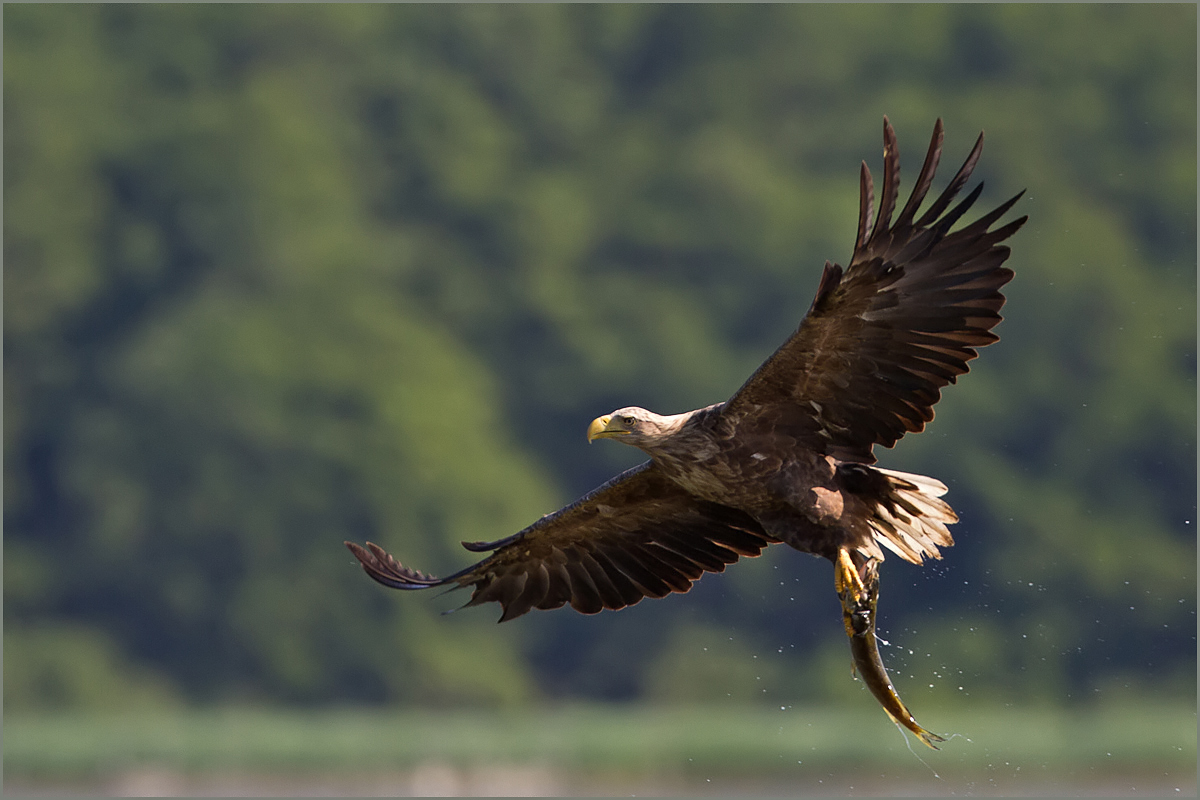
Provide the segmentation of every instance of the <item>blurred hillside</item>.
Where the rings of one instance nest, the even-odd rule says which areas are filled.
[[[457,542],[506,536],[640,460],[632,449],[583,441],[588,420],[626,403],[670,414],[725,399],[801,320],[826,258],[846,262],[853,241],[861,158],[879,174],[883,114],[897,127],[905,179],[916,174],[935,118],[947,123],[940,189],[985,128],[982,210],[1026,187],[1001,338],[944,397],[930,430],[880,454],[882,464],[942,478],[962,519],[945,561],[918,568],[890,558],[883,568],[882,629],[901,692],[915,711],[962,697],[1067,704],[1148,692],[1194,701],[1196,639],[1196,7],[1188,5],[830,6],[15,5],[4,9],[4,661],[6,709],[138,707],[186,702],[516,704],[547,698],[869,702],[852,681],[829,565],[782,548],[702,580],[691,593],[604,614],[535,613],[497,628],[492,607],[439,617],[466,597],[397,596],[369,582],[340,542],[373,539],[419,569],[448,572],[471,562]]]

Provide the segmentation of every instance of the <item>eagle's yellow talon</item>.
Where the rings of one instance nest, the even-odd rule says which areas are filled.
[[[844,605],[850,603],[857,605],[864,603],[868,595],[867,590],[851,558],[848,550],[844,547],[838,550],[838,558],[835,564],[835,588]]]

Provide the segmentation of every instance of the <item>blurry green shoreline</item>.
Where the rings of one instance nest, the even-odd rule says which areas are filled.
[[[915,759],[898,730],[875,708],[649,707],[578,705],[512,710],[266,710],[239,708],[121,715],[70,713],[5,715],[4,779],[78,778],[149,766],[186,773],[404,770],[433,762],[459,768],[487,765],[546,765],[561,770],[651,774],[759,776],[865,767],[918,772],[982,773],[1038,770],[1162,771],[1195,776],[1197,731],[1195,708],[1182,703],[1111,707],[1072,711],[1041,708],[971,708],[926,710],[921,722],[952,737],[937,754],[913,744],[913,750],[928,766]]]

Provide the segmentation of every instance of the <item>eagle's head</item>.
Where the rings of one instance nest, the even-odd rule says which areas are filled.
[[[625,407],[593,420],[588,429],[587,436],[589,442],[598,438],[611,438],[644,449],[660,443],[677,431],[685,415],[663,416],[639,407]]]

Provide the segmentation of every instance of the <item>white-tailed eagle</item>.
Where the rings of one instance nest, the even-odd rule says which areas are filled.
[[[650,458],[564,508],[501,540],[463,544],[471,552],[491,552],[481,562],[441,579],[404,566],[377,545],[346,543],[371,578],[393,589],[420,589],[448,585],[473,588],[468,605],[499,602],[504,622],[534,609],[554,609],[568,604],[587,615],[686,590],[706,571],[719,572],[742,556],[758,556],[767,545],[779,543],[831,560],[857,669],[890,716],[930,745],[941,739],[917,725],[890,686],[874,646],[877,567],[887,549],[917,565],[953,543],[947,526],[958,518],[941,496],[948,490],[936,479],[874,467],[874,446],[892,447],[906,432],[920,432],[931,419],[942,388],[966,372],[979,347],[998,341],[994,333],[1005,299],[999,290],[1012,278],[1005,241],[1025,223],[1026,216],[992,228],[1022,195],[952,232],[980,195],[982,183],[951,208],[982,154],[983,134],[939,198],[918,216],[938,165],[944,133],[940,118],[910,198],[894,219],[900,168],[895,133],[885,117],[883,185],[875,219],[873,183],[865,161],[861,167],[859,224],[849,266],[826,263],[812,306],[794,334],[725,402],[667,417],[636,407],[624,407],[591,422],[587,439],[610,438],[643,450]]]

